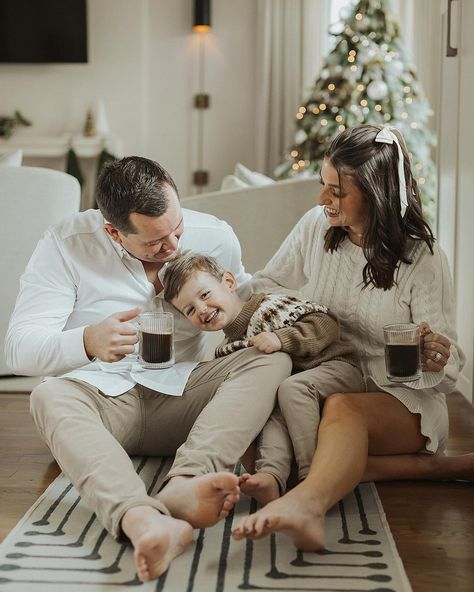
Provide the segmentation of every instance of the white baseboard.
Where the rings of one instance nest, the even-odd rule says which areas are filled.
[[[0,377],[0,393],[12,393],[16,392],[21,393],[30,393],[34,387],[42,381],[41,377],[12,376],[11,376],[5,377]]]

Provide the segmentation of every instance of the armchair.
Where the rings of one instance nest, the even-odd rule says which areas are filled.
[[[0,259],[0,275],[2,282],[0,305],[0,376],[12,374],[4,360],[3,344],[10,316],[14,306],[19,287],[19,280],[34,249],[37,242],[48,227],[79,210],[80,196],[80,186],[75,178],[62,172],[38,167],[8,167],[0,167],[0,208],[1,214],[0,251],[2,255]]]

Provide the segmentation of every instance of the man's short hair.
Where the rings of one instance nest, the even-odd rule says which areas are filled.
[[[170,262],[166,266],[163,278],[164,296],[165,300],[170,302],[177,297],[187,281],[198,271],[206,272],[221,282],[226,270],[220,265],[214,257],[201,254],[190,250],[186,250],[178,253],[176,257]]]
[[[161,216],[167,211],[169,203],[167,192],[170,186],[178,195],[176,186],[172,178],[166,170],[158,163],[142,157],[130,156],[105,164],[99,176],[96,188],[96,202],[105,219],[113,225],[124,234],[135,233],[136,230],[130,222],[129,217],[132,212],[151,216]]]

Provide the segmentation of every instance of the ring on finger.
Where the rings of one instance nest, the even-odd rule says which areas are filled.
[[[441,360],[442,356],[443,355],[439,352],[436,352],[436,353],[433,359],[435,362],[439,362]]]

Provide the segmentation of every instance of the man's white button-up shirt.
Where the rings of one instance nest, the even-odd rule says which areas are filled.
[[[97,361],[91,363],[84,349],[83,334],[85,326],[99,323],[111,314],[137,307],[147,308],[156,295],[154,286],[147,278],[142,264],[111,239],[104,229],[104,218],[98,209],[77,214],[62,223],[50,228],[39,242],[20,280],[20,291],[10,322],[5,342],[6,361],[16,374],[52,376],[66,375],[83,380],[97,387],[107,394],[116,395],[132,388],[136,383],[130,374],[126,361],[107,364]],[[231,227],[226,223],[210,215],[183,209],[184,229],[179,245],[180,249],[190,249],[214,256],[224,268],[234,274],[239,285],[250,278],[242,266],[240,245]],[[158,305],[174,314],[175,326],[175,353],[177,362],[203,360],[206,347],[206,334],[200,332],[167,302],[158,299]]]

